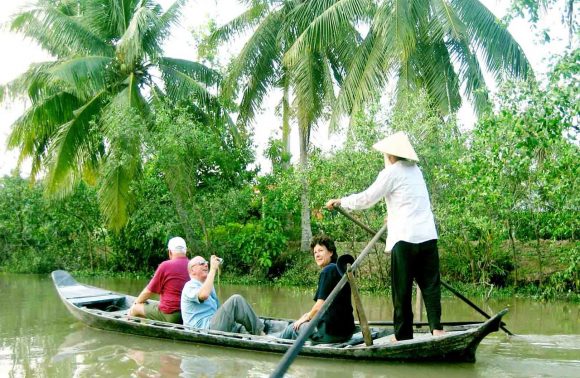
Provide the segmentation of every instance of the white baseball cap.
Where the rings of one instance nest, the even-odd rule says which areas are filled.
[[[184,239],[180,237],[173,237],[175,238],[170,239],[167,246],[169,250],[173,252],[186,253],[187,247],[186,248],[186,243]]]

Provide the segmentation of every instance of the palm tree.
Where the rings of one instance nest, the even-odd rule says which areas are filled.
[[[336,123],[342,113],[352,114],[358,110],[392,79],[397,81],[396,91],[399,104],[403,102],[408,94],[424,88],[434,105],[442,115],[456,111],[461,103],[461,91],[471,101],[478,113],[488,106],[488,92],[482,69],[491,73],[497,82],[505,77],[524,77],[530,73],[530,66],[521,48],[491,12],[477,0],[321,0],[309,3],[296,18],[307,26],[286,54],[285,61],[290,64],[300,59],[301,52],[309,46],[334,46],[341,41],[336,38],[335,26],[346,19],[355,25],[368,25],[368,31],[350,65],[333,111],[332,124]]]
[[[221,44],[229,41],[248,31],[253,29],[253,33],[239,54],[231,62],[222,86],[222,93],[225,98],[234,99],[241,95],[238,111],[237,124],[245,128],[250,126],[261,107],[264,97],[274,88],[282,90],[283,96],[280,104],[283,122],[281,128],[284,153],[289,155],[290,149],[289,143],[290,129],[290,73],[282,64],[282,58],[295,37],[281,28],[288,16],[297,4],[293,1],[267,0],[251,2],[250,6],[240,15],[228,23],[215,30],[210,37],[209,44]]]
[[[64,196],[82,179],[98,183],[100,206],[111,227],[118,230],[124,226],[132,198],[129,188],[132,181],[139,178],[144,157],[145,134],[151,132],[150,115],[153,100],[160,97],[186,102],[209,122],[221,122],[226,117],[210,90],[220,79],[216,72],[198,63],[163,56],[162,43],[169,35],[169,30],[179,19],[180,11],[186,0],[178,0],[164,12],[153,0],[38,0],[33,6],[15,15],[10,24],[12,30],[32,39],[53,56],[55,60],[32,65],[27,72],[7,85],[3,91],[12,97],[27,96],[31,105],[14,124],[9,140],[9,148],[20,148],[20,159],[32,158],[32,177],[45,173],[48,192],[55,196]]]
[[[282,90],[282,139],[285,153],[289,155],[290,118],[297,118],[300,144],[299,176],[302,184],[301,205],[301,249],[308,250],[311,237],[310,210],[307,175],[309,142],[311,130],[323,115],[323,111],[334,101],[334,84],[341,81],[349,52],[355,51],[357,32],[352,28],[342,24],[341,33],[345,42],[342,50],[310,48],[302,50],[296,62],[290,65],[283,62],[283,57],[301,31],[292,16],[308,3],[303,1],[265,0],[252,2],[251,6],[240,16],[218,29],[212,36],[214,42],[226,41],[248,30],[255,30],[238,55],[232,62],[223,86],[225,95],[230,98],[236,98],[238,89],[242,91],[239,109],[238,124],[245,127],[253,121],[265,95],[274,88]]]

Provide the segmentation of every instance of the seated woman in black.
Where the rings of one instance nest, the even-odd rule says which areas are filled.
[[[314,298],[315,303],[311,310],[303,315],[277,336],[285,339],[296,339],[300,331],[307,328],[306,324],[317,314],[336,285],[340,281],[341,277],[336,265],[337,257],[336,248],[333,240],[325,235],[314,237],[310,245],[316,263],[321,270],[319,277],[318,286]],[[351,338],[355,327],[354,321],[350,287],[347,283],[333,301],[330,306],[317,325],[317,330],[310,336],[310,340],[320,343],[336,343],[343,342]]]

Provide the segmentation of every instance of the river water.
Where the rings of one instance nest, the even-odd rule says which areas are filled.
[[[134,336],[91,329],[73,318],[60,301],[48,275],[0,274],[0,377],[267,377],[280,362],[281,355],[214,347]],[[508,306],[511,310],[504,319],[509,330],[518,335],[509,337],[501,331],[488,336],[477,349],[477,363],[382,363],[358,361],[327,360],[299,357],[288,371],[288,377],[446,377],[580,377],[580,305],[561,302],[544,303],[514,298],[484,303],[473,298],[475,302],[490,314]],[[248,286],[219,285],[218,294],[223,301],[236,292],[245,296],[260,315],[277,317],[296,318],[312,306],[312,290],[271,288]],[[79,279],[79,281],[111,290],[137,295],[147,282],[141,279]],[[480,316],[462,302],[447,296],[443,301],[443,321],[481,320]],[[363,302],[369,320],[388,320],[393,317],[389,298],[364,295]]]

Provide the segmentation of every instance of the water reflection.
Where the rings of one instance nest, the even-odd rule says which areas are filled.
[[[73,377],[267,377],[280,361],[281,355],[191,344],[126,335],[92,329],[75,320],[60,301],[48,276],[0,274],[0,376]],[[355,378],[427,376],[431,378],[478,377],[524,377],[535,376],[558,377],[580,377],[580,338],[579,305],[561,302],[541,303],[513,298],[485,303],[474,298],[475,302],[491,313],[506,306],[511,308],[506,320],[509,330],[524,336],[508,337],[502,333],[497,333],[485,339],[478,350],[476,364],[386,363],[298,358],[289,371],[290,377],[351,377]],[[311,307],[311,290],[291,289],[222,285],[220,296],[224,298],[236,293],[244,294],[261,315],[296,317]],[[364,303],[371,320],[390,320],[392,311],[389,298],[364,295]],[[113,290],[137,294],[145,284],[145,280],[93,279],[82,281]],[[443,300],[444,319],[448,321],[478,319],[473,311],[465,305],[451,298]]]
[[[208,347],[105,332],[84,327],[67,335],[52,359],[53,364],[69,365],[64,371],[70,371],[70,376],[83,377],[129,376],[137,377],[267,377],[279,362],[280,356],[257,352],[250,352],[224,348]],[[323,360],[299,357],[289,370],[289,377],[351,377],[355,378],[424,376],[452,378],[467,377],[519,377],[540,376],[577,377],[580,367],[579,355],[580,339],[578,335],[560,336],[527,336],[515,337],[497,336],[485,340],[478,353],[477,364],[399,363],[357,362],[336,360]]]

